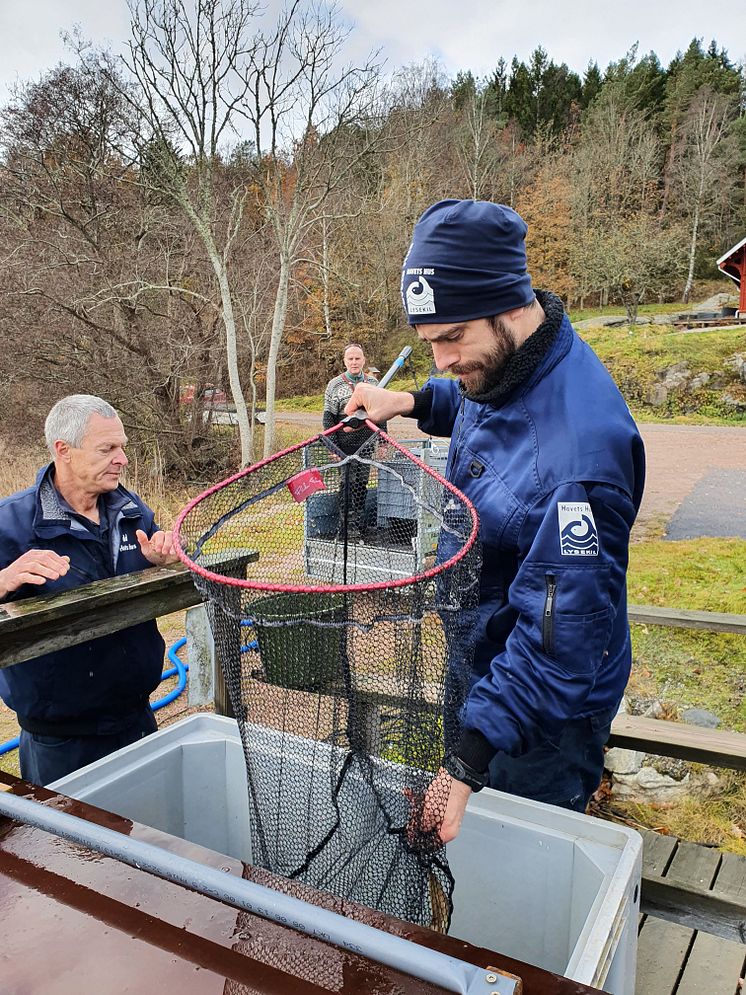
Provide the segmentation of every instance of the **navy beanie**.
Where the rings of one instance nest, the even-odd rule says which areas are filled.
[[[496,315],[530,304],[534,298],[525,252],[526,223],[516,212],[507,206],[481,201],[451,199],[438,202],[425,211],[416,224],[411,245],[403,264],[401,289],[403,304],[410,324],[462,322]]]

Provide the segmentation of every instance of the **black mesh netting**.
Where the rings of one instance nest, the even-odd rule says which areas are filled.
[[[449,781],[435,776],[449,747],[456,744],[470,675],[478,595],[479,559],[477,514],[463,496],[406,448],[375,430],[351,456],[339,449],[332,430],[256,465],[206,492],[183,511],[177,524],[177,543],[207,601],[217,651],[246,756],[253,864],[411,922],[446,930],[450,916],[453,881],[437,831],[445,810]],[[426,442],[412,444],[423,461],[443,465],[445,451]]]

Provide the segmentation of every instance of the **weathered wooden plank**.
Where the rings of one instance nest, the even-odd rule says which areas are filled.
[[[700,931],[696,936],[677,989],[677,995],[735,995],[746,959],[746,949],[742,944],[722,939]]]
[[[630,605],[627,610],[630,623],[655,625],[682,628],[746,634],[746,615],[679,609],[642,605]]]
[[[0,616],[0,667],[6,667],[64,647],[75,645],[147,620],[201,603],[201,597],[192,584],[190,574],[184,573],[170,585],[161,586],[157,577],[153,586],[136,586],[126,590],[128,597],[107,601],[98,598],[100,594],[107,595],[110,591],[94,592],[94,600],[98,600],[98,604],[89,606],[82,597],[75,604],[75,612],[66,606],[62,617],[54,618],[55,606],[40,606],[39,616],[29,615],[21,617],[28,624],[6,632],[6,619]],[[109,585],[120,578],[95,582],[87,586]]]
[[[742,900],[734,900],[729,897],[722,897],[717,893],[672,879],[643,875],[641,891],[641,911],[647,915],[694,929],[700,929],[725,939],[746,944],[746,906]],[[646,919],[644,929],[650,920]]]
[[[193,587],[190,572],[183,568],[154,568],[89,583],[61,593],[7,602],[0,605],[0,629],[5,637],[15,633],[64,621],[79,614],[83,610],[90,612],[111,604],[125,603],[132,598],[165,590]]]
[[[59,594],[0,604],[0,669],[52,651],[84,642],[126,627],[199,604],[203,600],[194,586],[190,572],[182,568],[151,568],[146,570],[90,583]],[[239,569],[259,557],[255,550],[234,550],[222,555],[219,567],[224,571]]]
[[[652,918],[646,918],[639,935],[635,995],[673,995],[676,985],[693,938],[693,930]]]
[[[643,830],[643,873],[650,876],[661,876],[665,874],[678,842],[677,837],[664,835],[650,830]]]
[[[615,717],[609,739],[609,745],[724,767],[746,771],[746,735],[742,734],[709,729],[680,723],[623,714]]]
[[[721,853],[716,849],[689,842],[680,841],[666,874],[666,880],[687,887],[692,887],[701,890],[709,890],[713,883],[720,864]]]
[[[746,857],[731,853],[723,853],[721,863],[714,883],[713,890],[723,897],[727,896],[736,900],[741,899],[746,905]]]
[[[678,837],[665,835],[649,830],[640,830],[643,840],[643,864],[642,873],[651,877],[659,877],[664,875],[678,843]],[[642,926],[647,916],[641,907],[638,917],[638,927]]]

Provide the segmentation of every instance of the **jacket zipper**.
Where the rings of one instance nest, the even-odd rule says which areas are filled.
[[[454,472],[457,464],[458,452],[463,426],[464,416],[465,398],[462,397],[459,412],[459,425],[454,448],[453,455],[451,461],[451,473]]]
[[[552,656],[554,649],[554,612],[556,589],[556,577],[552,574],[546,574],[546,596],[543,615],[542,636],[543,634],[543,648],[545,653]]]

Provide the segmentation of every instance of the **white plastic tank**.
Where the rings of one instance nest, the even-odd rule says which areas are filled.
[[[631,829],[540,803],[486,789],[471,799],[458,838],[447,847],[448,858],[456,881],[451,935],[617,995],[634,995],[642,838]],[[245,764],[236,721],[206,713],[192,716],[49,785],[55,790],[227,855],[251,862],[251,849]],[[292,737],[277,733],[285,748],[283,776],[287,776],[288,757],[292,757]],[[392,789],[396,790],[396,765],[391,764]]]

